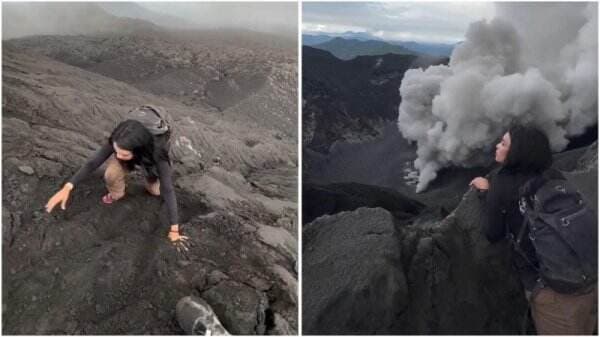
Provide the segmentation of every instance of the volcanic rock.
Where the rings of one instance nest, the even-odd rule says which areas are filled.
[[[35,172],[33,168],[29,166],[20,166],[18,167],[19,171],[20,171],[28,175],[33,175]]]
[[[291,278],[297,279],[290,253],[293,240],[287,237],[286,245],[265,245],[257,232],[263,225],[285,231],[294,239],[298,234],[290,220],[296,213],[295,179],[296,175],[296,93],[287,91],[286,81],[295,83],[295,71],[284,64],[295,62],[296,51],[262,46],[263,53],[252,52],[243,34],[237,37],[239,43],[213,48],[224,41],[216,39],[209,43],[161,32],[153,34],[74,36],[39,36],[3,42],[3,270],[3,334],[183,334],[175,319],[175,305],[181,297],[206,294],[229,332],[249,334],[264,333],[273,329],[273,322],[265,318],[267,312],[285,317],[291,331],[297,332],[297,304],[289,299],[295,285],[284,282],[275,267],[286,269]],[[144,193],[144,178],[138,171],[131,173],[125,198],[107,206],[99,200],[106,192],[100,170],[74,188],[65,212],[57,208],[50,215],[42,209],[50,197],[107,139],[111,131],[132,107],[150,103],[167,108],[175,126],[171,144],[175,186],[183,234],[189,237],[189,251],[178,252],[167,238],[168,226],[164,202]],[[188,73],[208,82],[207,70],[198,66],[207,51],[227,60],[226,69],[214,70],[215,74],[228,71],[235,79],[241,68],[264,79],[264,84],[236,96],[231,108],[222,107],[221,114],[207,101],[186,102],[167,90],[190,85],[181,75],[186,64]],[[262,193],[270,188],[253,188],[252,183],[263,186],[262,180],[288,187]],[[229,187],[234,199],[210,189],[211,184]],[[196,45],[196,53],[184,52],[189,45]],[[31,168],[31,174],[22,174],[22,165]],[[259,124],[268,115],[273,124]],[[180,59],[185,56],[198,61],[190,63]],[[264,104],[260,114],[256,113],[256,104]],[[246,144],[249,138],[257,142],[253,147]],[[253,112],[243,115],[245,105]],[[219,63],[206,60],[206,67]],[[227,278],[214,277],[219,272]],[[275,139],[274,132],[284,136]],[[278,124],[277,117],[287,122]]]
[[[307,223],[324,214],[335,214],[343,211],[352,210],[362,207],[380,207],[385,209],[392,213],[396,218],[405,219],[413,217],[418,214],[425,207],[422,203],[410,199],[391,189],[355,183],[340,183],[325,185],[317,185],[306,183],[303,186],[304,209],[303,207],[303,220]]]
[[[533,331],[532,322],[527,320],[528,305],[519,279],[510,262],[510,248],[505,240],[491,245],[480,231],[481,203],[475,190],[468,190],[457,207],[444,220],[416,221],[411,224],[409,220],[397,221],[389,211],[379,208],[359,208],[353,211],[321,216],[305,226],[303,232],[303,331],[307,334],[490,334],[519,334]],[[591,207],[597,206],[597,144],[582,151],[568,151],[557,156],[563,160],[579,163],[570,171],[563,171],[569,180],[580,190]],[[376,275],[386,275],[388,283],[376,283]]]
[[[398,244],[399,237],[391,214],[382,208],[371,209],[361,208],[352,212],[344,212],[331,216],[324,216],[305,226],[303,232],[303,332],[311,334],[373,334],[391,332],[398,317],[409,303],[408,283],[404,272],[401,268],[401,248]]]
[[[225,281],[216,285],[203,293],[202,296],[212,307],[224,326],[230,326],[229,331],[234,334],[248,335],[253,334],[264,334],[266,330],[266,310],[268,306],[268,300],[265,294],[257,291],[245,285],[231,281]]]

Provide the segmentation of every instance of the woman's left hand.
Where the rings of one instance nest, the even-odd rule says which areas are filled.
[[[481,177],[476,177],[471,181],[469,185],[474,187],[479,190],[488,190],[489,188],[489,183],[488,179]]]
[[[185,241],[189,239],[187,236],[181,235],[179,230],[178,225],[173,225],[168,235],[169,240],[176,246],[178,251],[184,250],[187,251],[189,250],[187,246],[185,245]]]

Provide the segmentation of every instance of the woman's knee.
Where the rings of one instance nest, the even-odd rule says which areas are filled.
[[[107,183],[117,182],[120,181],[124,181],[126,174],[125,170],[119,162],[115,158],[111,158],[107,164],[106,169],[104,173],[104,178]]]

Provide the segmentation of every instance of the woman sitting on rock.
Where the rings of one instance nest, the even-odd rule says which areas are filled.
[[[529,302],[534,323],[538,334],[592,334],[596,325],[597,289],[595,284],[573,293],[556,292],[541,275],[538,254],[531,238],[535,239],[535,235],[531,236],[527,227],[520,233],[521,226],[527,226],[519,207],[521,188],[533,178],[544,176],[559,180],[564,179],[561,173],[550,168],[553,160],[547,136],[537,128],[526,126],[517,126],[510,129],[496,146],[495,159],[502,166],[490,174],[491,180],[479,176],[469,183],[481,192],[480,196],[484,199],[484,211],[483,232],[491,243],[508,237],[513,239],[513,265],[517,270],[525,289],[525,293]],[[514,241],[519,235],[523,239],[518,242]],[[557,247],[555,253],[559,252]]]
[[[108,159],[104,177],[108,193],[102,197],[102,203],[110,204],[124,197],[125,195],[127,173],[134,169],[136,165],[141,166],[146,176],[146,190],[153,196],[162,196],[167,206],[169,218],[171,224],[168,238],[174,243],[180,244],[183,248],[187,249],[182,243],[188,237],[180,235],[178,223],[178,214],[176,198],[172,182],[172,172],[168,152],[168,133],[160,136],[155,137],[140,121],[129,119],[117,125],[107,142],[56,194],[51,197],[46,206],[46,210],[50,213],[59,202],[63,210],[65,209],[70,193],[77,184],[88,176]]]

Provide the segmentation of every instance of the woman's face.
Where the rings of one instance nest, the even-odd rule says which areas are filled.
[[[133,153],[130,151],[123,149],[119,148],[116,142],[113,142],[113,146],[116,154],[116,158],[123,161],[128,161],[132,159],[133,159]]]
[[[506,159],[510,149],[511,141],[509,133],[508,132],[503,135],[503,136],[501,140],[496,146],[495,158],[496,162],[500,163],[504,163]]]

